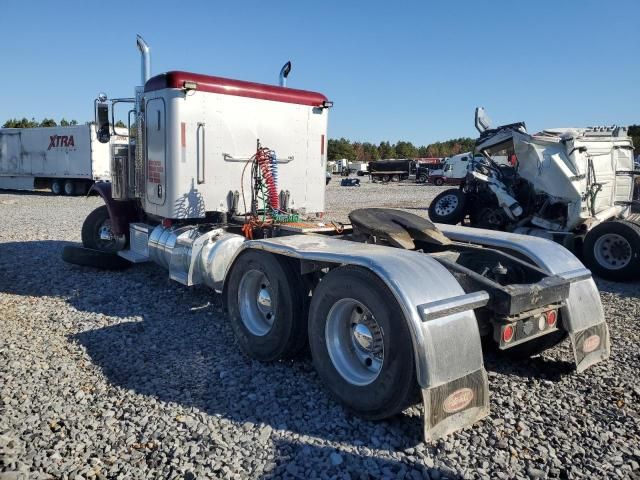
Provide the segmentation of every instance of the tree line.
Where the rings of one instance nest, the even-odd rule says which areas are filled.
[[[462,137],[441,142],[435,142],[426,146],[415,146],[409,141],[399,141],[393,145],[387,141],[380,142],[378,145],[367,142],[350,141],[344,138],[328,140],[328,160],[336,160],[345,158],[351,161],[359,161],[364,162],[381,159],[392,158],[404,158],[447,157],[474,149],[475,140],[468,137]],[[66,126],[72,126],[80,124],[77,120],[67,120],[63,118],[58,122],[50,118],[45,118],[38,122],[33,116],[30,120],[26,118],[19,119],[15,118],[8,119],[1,128],[28,128]],[[633,140],[635,155],[640,154],[640,125],[630,125],[628,129],[628,134]],[[115,123],[116,127],[126,128],[125,123],[119,120]]]
[[[66,126],[71,126],[78,125],[78,120],[67,120],[63,118],[58,122],[50,118],[45,118],[38,122],[33,116],[30,120],[26,118],[18,119],[13,118],[8,120],[3,124],[2,128],[28,128]]]
[[[407,141],[399,141],[393,144],[387,141],[381,142],[377,145],[369,142],[353,142],[344,138],[328,140],[328,160],[337,160],[345,158],[351,161],[367,162],[373,160],[392,158],[407,158],[446,157],[472,150],[475,143],[474,139],[467,137],[462,137],[441,142],[437,142],[424,146],[416,146]]]
[[[63,127],[79,125],[78,121],[73,119],[71,120],[67,120],[63,117],[58,123],[53,119],[45,118],[38,122],[33,116],[30,120],[26,118],[18,119],[10,118],[2,126],[2,128],[27,128],[50,127],[54,127],[59,126]],[[127,128],[123,121],[119,120],[115,123],[115,127]],[[92,122],[85,122],[85,124],[89,124]]]
[[[462,137],[440,142],[435,142],[426,146],[415,146],[409,141],[399,141],[393,145],[387,141],[381,142],[377,145],[373,143],[353,141],[343,138],[328,140],[328,160],[337,160],[345,158],[350,161],[366,162],[379,159],[398,158],[436,158],[449,157],[461,153],[473,150],[476,140],[468,137]],[[635,155],[640,155],[640,125],[630,125],[628,129],[628,135],[632,138]]]

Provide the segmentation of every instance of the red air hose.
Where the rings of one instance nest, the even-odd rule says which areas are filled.
[[[271,161],[271,154],[269,150],[265,148],[260,148],[256,154],[256,159],[260,168],[261,173],[267,188],[269,205],[276,211],[279,207],[279,198],[277,190],[277,186],[273,175]]]

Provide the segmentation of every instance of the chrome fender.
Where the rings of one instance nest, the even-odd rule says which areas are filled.
[[[473,423],[489,414],[487,376],[484,367],[479,331],[473,308],[486,304],[488,296],[484,291],[467,295],[452,274],[430,256],[423,253],[376,245],[358,243],[322,236],[295,235],[284,237],[247,241],[238,250],[255,249],[308,261],[355,265],[369,269],[385,283],[400,305],[411,334],[416,364],[417,380],[422,390],[425,409],[425,439],[432,440]]]
[[[572,281],[566,303],[562,310],[562,327],[568,332],[572,344],[577,371],[582,372],[590,366],[610,357],[610,338],[599,293],[591,274],[575,255],[558,243],[543,238],[512,233],[450,225],[437,224],[438,228],[451,240],[493,247],[504,250],[509,250],[522,254],[548,273],[554,274]]]

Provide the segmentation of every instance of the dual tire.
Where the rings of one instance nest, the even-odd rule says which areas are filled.
[[[233,264],[225,289],[225,301],[231,325],[240,348],[249,356],[261,361],[271,361],[295,356],[309,347],[315,368],[333,397],[361,416],[370,419],[381,419],[397,414],[416,400],[418,391],[415,378],[415,366],[410,334],[399,305],[384,283],[375,275],[364,268],[349,266],[335,268],[323,277],[309,301],[310,286],[299,273],[299,266],[290,259],[259,251],[247,250]]]
[[[72,196],[78,194],[83,194],[86,190],[86,186],[84,183],[76,182],[69,180],[55,179],[51,181],[51,192],[55,195],[61,195]]]
[[[588,232],[584,239],[583,250],[583,260],[587,267],[594,273],[603,278],[615,281],[625,281],[640,278],[640,225],[627,221],[619,221],[615,220],[601,223]]]

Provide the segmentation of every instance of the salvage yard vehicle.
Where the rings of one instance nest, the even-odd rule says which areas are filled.
[[[240,348],[252,358],[266,362],[294,356],[309,347],[315,369],[331,394],[354,412],[368,419],[387,418],[420,401],[424,409],[424,439],[433,440],[482,419],[489,413],[488,380],[483,361],[481,336],[505,351],[527,355],[542,351],[570,337],[578,372],[610,356],[609,334],[598,292],[589,271],[563,246],[545,239],[445,225],[437,226],[419,216],[392,209],[370,208],[351,211],[349,226],[323,219],[327,118],[332,103],[319,93],[178,71],[173,71],[150,77],[150,50],[140,36],[136,42],[142,54],[142,86],[136,88],[131,112],[138,129],[128,155],[113,161],[112,183],[95,185],[106,204],[90,214],[83,226],[83,247],[66,247],[62,256],[68,261],[89,265],[91,257],[136,263],[152,261],[168,270],[170,278],[184,285],[205,285],[222,294],[230,325]],[[110,131],[107,96],[101,95],[96,107],[101,140],[108,141]]]
[[[531,235],[556,241],[580,255],[591,270],[599,276],[618,281],[640,278],[640,225],[629,218],[633,202],[634,178],[640,171],[634,170],[633,144],[624,127],[548,129],[533,135],[528,134],[523,122],[491,128],[482,108],[476,109],[476,126],[480,133],[475,149],[483,157],[473,163],[460,188],[443,191],[430,203],[429,216],[433,221],[450,224],[463,223],[467,216],[472,227]],[[500,164],[495,161],[495,154],[506,153],[514,156],[515,166]]]
[[[414,160],[406,159],[387,159],[368,162],[368,171],[363,173],[368,173],[372,182],[379,181],[383,183],[396,182],[403,180],[411,179],[424,182],[428,176],[429,171],[427,167],[416,163]]]
[[[56,195],[69,195],[84,194],[95,181],[110,181],[110,157],[128,148],[128,135],[125,129],[117,129],[117,134],[112,136],[109,144],[100,143],[97,138],[95,127],[91,125],[79,125],[75,126],[28,128],[10,128],[0,129],[0,189],[30,190],[46,188]]]

